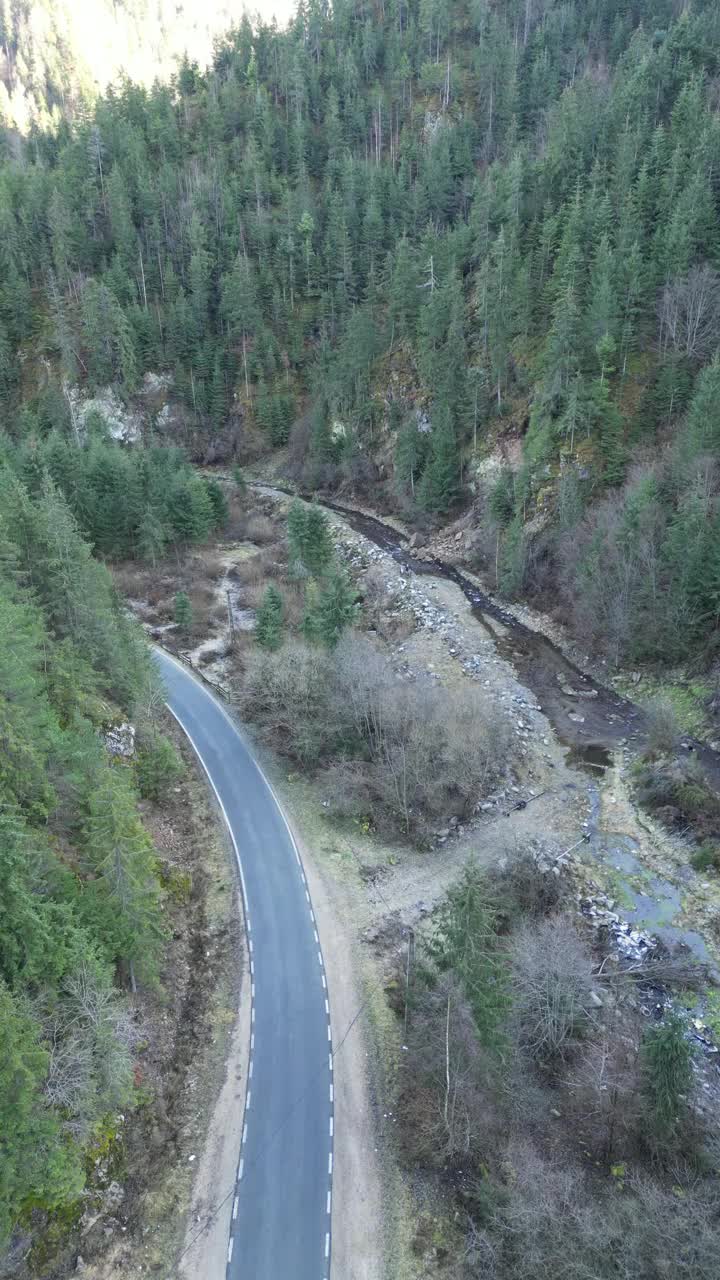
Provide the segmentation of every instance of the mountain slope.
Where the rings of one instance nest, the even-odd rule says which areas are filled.
[[[41,135],[0,173],[4,282],[0,298],[0,374],[7,431],[32,446],[50,430],[71,430],[62,382],[117,386],[130,397],[147,371],[167,369],[190,418],[210,435],[229,420],[258,430],[267,448],[287,444],[303,484],[350,485],[419,518],[442,519],[460,504],[476,502],[477,560],[496,571],[499,590],[554,599],[582,636],[617,661],[670,659],[689,651],[707,661],[715,651],[720,593],[716,391],[720,373],[712,360],[720,338],[717,63],[720,16],[712,3],[516,0],[499,8],[482,0],[389,0],[376,10],[362,0],[302,4],[287,32],[245,24],[217,50],[207,75],[187,64],[171,87],[126,85],[55,136]]]

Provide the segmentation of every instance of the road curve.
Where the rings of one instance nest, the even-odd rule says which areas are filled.
[[[227,1266],[227,1280],[327,1280],[330,1268],[330,1224],[333,1136],[333,1082],[332,1045],[326,979],[312,907],[299,854],[274,793],[239,732],[219,702],[188,670],[166,653],[156,649],[156,659],[165,684],[168,705],[200,759],[222,809],[235,847],[243,894],[252,986],[251,1041],[243,1134],[235,1188],[216,1187],[218,1204],[231,1192],[233,1199]]]

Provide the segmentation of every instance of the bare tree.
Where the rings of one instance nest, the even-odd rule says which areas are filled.
[[[592,958],[571,917],[557,915],[522,927],[514,936],[511,949],[513,969],[513,1016],[518,1041],[535,1060],[545,1066],[553,1066],[567,1057],[574,1043],[588,1023],[592,1006]]]
[[[136,1037],[129,1011],[112,987],[87,965],[83,965],[65,981],[60,1002],[50,1011],[37,1010],[45,1026],[49,1050],[49,1065],[45,1090],[48,1101],[64,1111],[67,1130],[80,1141],[86,1141],[100,1117],[127,1103],[132,1081],[131,1049]]]
[[[686,276],[666,283],[660,297],[658,310],[660,323],[659,344],[662,352],[666,353],[670,350],[692,361],[700,361],[715,353],[720,341],[720,274],[707,264],[692,268]]]

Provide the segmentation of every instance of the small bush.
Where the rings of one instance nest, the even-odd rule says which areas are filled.
[[[720,838],[720,798],[710,784],[700,763],[692,759],[661,764],[644,761],[635,768],[635,785],[638,801],[646,808],[656,813],[659,819],[672,829],[691,829],[699,840]]]
[[[246,529],[246,536],[248,540],[253,542],[260,546],[266,546],[279,540],[278,533],[272,520],[267,516],[260,514],[254,514],[248,519]]]
[[[654,758],[671,755],[677,745],[680,735],[680,728],[675,710],[671,702],[667,699],[658,697],[648,705],[646,712],[647,734],[647,747],[648,755]]]
[[[522,917],[540,917],[549,915],[557,909],[562,895],[562,889],[560,877],[541,869],[530,852],[523,850],[516,850],[507,855],[504,866],[493,871],[492,878],[498,899],[509,918]]]
[[[156,733],[141,743],[137,752],[136,767],[136,775],[141,797],[157,802],[167,791],[184,774],[184,767],[181,758],[172,743],[165,736]]]
[[[535,1062],[545,1068],[555,1068],[568,1057],[588,1026],[591,1006],[592,974],[592,956],[570,916],[554,916],[537,923],[528,923],[517,932],[512,943],[513,981],[513,1019],[517,1041]]]
[[[691,860],[691,864],[696,871],[703,872],[710,870],[720,872],[720,846],[713,843],[705,843],[693,853]]]

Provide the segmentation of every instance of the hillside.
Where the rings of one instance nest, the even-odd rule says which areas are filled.
[[[215,39],[234,23],[245,8],[224,0],[185,0],[184,4],[162,0],[54,0],[4,0],[0,8],[0,121],[24,134],[33,128],[45,128],[82,113],[85,104],[123,75],[149,86],[157,77],[167,79],[176,74],[180,60],[186,57],[204,67],[211,59]],[[252,6],[254,10],[283,21],[290,9],[286,0]]]
[[[113,385],[131,397],[147,371],[167,370],[197,434],[223,435],[240,454],[288,444],[295,474],[305,485],[345,486],[418,517],[438,519],[475,500],[478,564],[492,567],[501,591],[552,599],[581,636],[615,661],[667,661],[691,653],[709,661],[716,641],[720,579],[715,352],[720,331],[718,220],[717,6],[702,2],[569,3],[389,2],[376,10],[358,0],[341,0],[330,13],[322,3],[303,4],[286,32],[245,23],[218,48],[206,75],[188,62],[172,84],[126,84],[53,133],[40,133],[5,162],[0,175],[3,275],[0,303],[0,375],[5,430],[25,450],[72,428],[63,384]]]
[[[305,891],[288,856],[303,919],[322,960],[319,1060],[334,1074],[322,1087],[322,1129],[339,1148],[322,1149],[319,1246],[340,1276],[370,1237],[395,1278],[715,1279],[717,1272],[720,770],[720,6],[705,0],[300,0],[286,27],[241,16],[230,0],[2,1],[0,128],[0,1273],[51,1278],[91,1265],[92,1280],[181,1273],[180,1261],[234,1275],[247,1259],[233,1244],[238,1179],[255,1173],[266,1204],[266,1168],[239,1157],[247,1107],[261,1114],[260,1068],[241,1108],[242,1067],[228,1062],[231,1123],[205,1121],[238,1013],[255,1025],[255,942],[249,942],[246,999],[236,989],[242,952],[233,881],[196,778],[161,731],[160,693],[145,636],[172,650],[234,708],[307,846]],[[261,1018],[308,1019],[304,981],[294,1008],[281,970]],[[384,1214],[357,1211],[377,1156]],[[228,1174],[213,1153],[221,1129],[231,1150]],[[292,930],[276,912],[273,957]],[[257,938],[274,913],[253,911]],[[272,869],[258,835],[260,878]],[[660,684],[677,704],[645,697]]]

